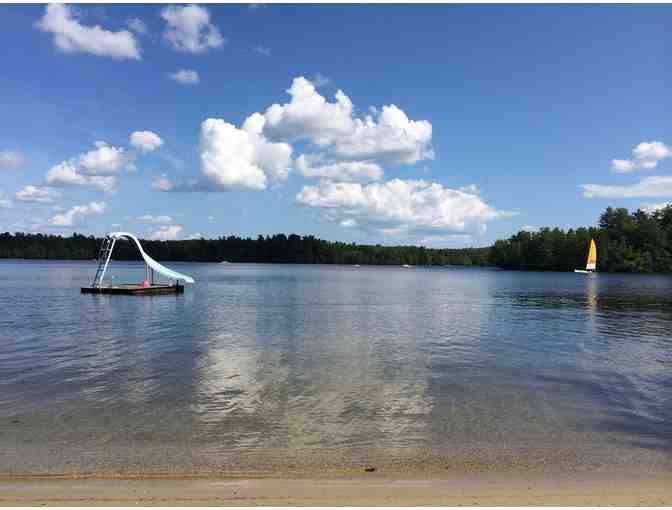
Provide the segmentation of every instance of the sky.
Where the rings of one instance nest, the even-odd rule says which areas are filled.
[[[526,228],[593,226],[606,206],[654,209],[672,200],[672,5],[576,5],[291,5],[269,4],[191,5],[56,5],[0,5],[0,231],[101,234],[122,229],[155,240],[268,235],[283,232],[356,243],[421,244],[437,247],[484,246]]]

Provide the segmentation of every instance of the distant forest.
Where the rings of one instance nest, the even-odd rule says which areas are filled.
[[[166,261],[295,263],[395,265],[407,264],[412,265],[496,266],[504,269],[569,271],[584,267],[591,237],[595,239],[598,247],[598,272],[672,272],[672,205],[650,213],[640,210],[631,213],[625,208],[608,208],[600,217],[598,226],[568,230],[544,228],[534,232],[521,231],[506,240],[499,240],[490,248],[437,249],[414,246],[361,245],[321,240],[311,236],[286,235],[260,236],[256,239],[231,236],[211,239],[168,241],[142,240],[144,248],[154,259]],[[67,237],[40,234],[0,233],[0,258],[59,259],[89,260],[97,257],[101,239],[77,234]],[[121,242],[115,246],[114,260],[141,260],[134,244]]]
[[[606,272],[622,272],[667,273],[672,272],[672,205],[649,213],[640,209],[632,213],[624,208],[614,209],[610,207],[600,216],[598,227],[571,229],[567,230],[543,228],[536,232],[521,231],[507,240],[496,241],[489,253],[489,262],[493,265],[506,269],[567,271],[585,267],[589,244],[591,237],[596,240],[598,251],[597,271]]]
[[[361,245],[327,241],[308,236],[278,234],[273,236],[260,236],[256,239],[231,236],[211,239],[169,241],[141,240],[144,250],[155,259],[164,261],[233,262],[331,264],[408,265],[438,265],[483,266],[488,264],[489,248],[439,249],[411,246]],[[102,239],[78,234],[68,237],[38,234],[0,234],[0,258],[58,259],[88,260],[97,258]],[[112,257],[117,260],[141,260],[136,246],[128,242],[117,242]]]

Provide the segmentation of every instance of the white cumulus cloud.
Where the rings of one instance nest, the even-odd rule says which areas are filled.
[[[4,149],[6,150],[0,150],[0,169],[18,169],[22,167],[25,163],[25,159],[22,153],[16,150]]]
[[[612,171],[619,173],[627,173],[642,169],[652,169],[656,168],[661,160],[672,157],[672,148],[659,141],[643,142],[637,145],[632,151],[633,157],[628,160],[616,159],[612,160]]]
[[[330,103],[318,93],[312,83],[303,77],[294,78],[291,86],[287,91],[291,97],[291,101],[286,104],[273,104],[266,111],[264,115],[266,119],[265,133],[273,138],[291,141],[302,139],[308,139],[321,146],[328,145],[338,138],[347,136],[352,127],[353,103],[340,89],[335,95],[335,102]]]
[[[102,141],[98,141],[94,143],[95,149],[82,154],[78,158],[77,164],[79,171],[83,174],[97,176],[115,174],[127,165],[132,162],[132,157],[127,154],[123,148],[113,147]]]
[[[81,205],[75,206],[62,214],[58,214],[49,219],[49,225],[57,227],[70,227],[80,225],[81,221],[86,217],[92,215],[102,214],[106,208],[106,204],[103,202],[91,202],[87,205]]]
[[[173,222],[173,220],[170,216],[162,215],[154,216],[150,214],[146,214],[135,218],[140,222],[152,224],[169,224]]]
[[[158,229],[151,233],[150,238],[156,240],[175,240],[179,235],[184,228],[180,225],[161,225]]]
[[[202,123],[201,133],[200,152],[203,175],[218,188],[225,189],[236,188],[265,189],[268,176],[280,180],[287,178],[291,161],[292,147],[284,143],[272,143],[266,140],[262,134],[264,119],[260,114],[253,114],[245,122],[241,130],[221,119],[208,119]]]
[[[164,191],[227,191],[235,189],[262,190],[266,188],[269,179],[284,180],[290,171],[292,147],[285,143],[271,143],[261,134],[265,120],[260,114],[252,114],[245,122],[241,129],[221,119],[208,118],[201,124],[200,151],[202,178],[178,184],[163,176],[154,182],[153,186]]]
[[[189,69],[182,69],[178,71],[169,75],[170,78],[175,81],[182,84],[189,85],[198,84],[200,81],[200,77],[197,71]]]
[[[110,192],[114,190],[116,186],[116,180],[114,176],[98,176],[86,175],[80,172],[75,160],[68,160],[60,163],[49,169],[45,176],[45,181],[49,186],[62,187],[79,186],[90,187],[99,191]]]
[[[401,109],[394,105],[383,106],[381,110],[373,109],[374,115],[367,115],[362,118],[354,117],[353,104],[349,97],[341,90],[336,91],[334,102],[328,102],[317,90],[314,84],[302,76],[294,79],[288,92],[292,100],[285,104],[274,104],[267,109],[264,115],[267,121],[264,131],[270,138],[289,141],[307,139],[317,146],[327,150],[334,156],[354,160],[378,160],[383,162],[412,164],[425,159],[432,159],[434,155],[431,145],[432,129],[431,123],[425,120],[413,121]]]
[[[343,226],[356,227],[398,237],[421,236],[428,238],[443,236],[447,234],[462,233],[470,234],[483,232],[489,221],[513,214],[496,210],[487,204],[477,195],[447,188],[439,184],[416,180],[394,179],[388,182],[367,184],[323,182],[318,186],[305,186],[296,197],[298,204],[321,209],[327,219],[337,222]]]
[[[55,46],[63,52],[70,53],[82,52],[102,56],[107,56],[117,59],[141,59],[140,47],[133,33],[128,30],[122,30],[115,32],[103,28],[98,25],[92,26],[86,26],[81,24],[75,11],[65,4],[48,4],[43,16],[36,25],[39,29],[53,34]]]
[[[167,25],[163,35],[173,48],[179,51],[194,53],[201,53],[210,48],[218,48],[225,44],[226,40],[215,26],[210,23],[210,13],[206,8],[194,4],[186,6],[170,6],[165,8],[160,12]]]
[[[130,144],[137,149],[144,153],[154,151],[163,145],[163,140],[155,133],[151,131],[135,131],[130,136]]]
[[[672,176],[653,176],[643,178],[637,183],[626,185],[614,185],[584,184],[579,186],[583,189],[583,196],[591,198],[624,198],[647,197],[657,197],[668,198],[672,197]]]
[[[134,163],[138,155],[137,151],[129,151],[122,147],[114,147],[103,141],[98,141],[93,144],[95,148],[91,150],[57,164],[50,168],[45,175],[45,183],[50,186],[59,187],[82,186],[106,192],[113,192],[116,188],[116,178],[122,169],[131,170],[135,169]],[[143,153],[157,149],[163,142],[159,136],[150,131],[135,131],[130,136],[130,144]]]
[[[44,186],[27,185],[15,194],[15,199],[22,202],[51,203],[55,200],[61,197],[61,193]]]
[[[345,182],[364,182],[380,180],[383,178],[384,171],[378,164],[365,161],[340,161],[324,164],[319,163],[315,164],[310,160],[313,159],[302,154],[295,160],[294,165],[295,169],[303,176],[307,178],[314,178]]]

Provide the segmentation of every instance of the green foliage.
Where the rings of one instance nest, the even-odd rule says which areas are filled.
[[[672,272],[672,206],[650,213],[640,210],[630,213],[624,208],[614,209],[610,207],[601,215],[597,227],[564,230],[544,228],[536,232],[521,231],[506,240],[499,240],[490,248],[440,249],[412,246],[359,245],[321,240],[311,236],[286,235],[260,236],[256,239],[231,236],[212,239],[169,241],[142,240],[142,245],[153,258],[168,261],[294,263],[393,265],[409,264],[414,265],[498,266],[505,269],[570,271],[585,266],[590,239],[595,239],[598,249],[598,270],[605,272]],[[95,259],[102,239],[76,234],[68,238],[42,234],[0,233],[0,258],[65,259]],[[120,260],[140,260],[135,246],[130,243],[117,243],[113,258]]]
[[[505,269],[568,271],[584,267],[588,251],[590,239],[594,238],[598,247],[598,270],[605,272],[653,272],[662,273],[672,272],[672,205],[652,213],[640,210],[630,213],[624,208],[614,209],[610,207],[600,216],[598,227],[572,229],[566,230],[545,228],[535,232],[519,232],[507,240],[496,241],[490,252],[490,263]]]
[[[231,236],[208,240],[204,239],[194,240],[168,241],[142,240],[142,244],[147,253],[158,260],[168,261],[233,262],[354,264],[387,265],[487,265],[489,248],[439,249],[411,246],[362,245],[324,241],[311,236],[277,234],[273,236],[260,236],[254,239]],[[0,235],[0,258],[65,259],[86,260],[95,259],[102,240],[91,236],[87,237],[77,234],[67,238],[41,234],[5,233]],[[137,248],[132,243],[118,242],[115,247],[113,257],[118,260],[141,260]]]

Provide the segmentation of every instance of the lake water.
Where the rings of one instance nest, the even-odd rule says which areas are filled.
[[[78,288],[91,284],[96,262],[0,261],[0,473],[93,471],[106,472],[358,469],[362,466],[457,469],[540,469],[633,466],[669,469],[672,444],[672,278],[665,276],[510,272],[478,269],[229,264],[167,264],[197,279],[182,296],[82,296]],[[140,281],[145,275],[141,264],[113,262],[115,281]]]

